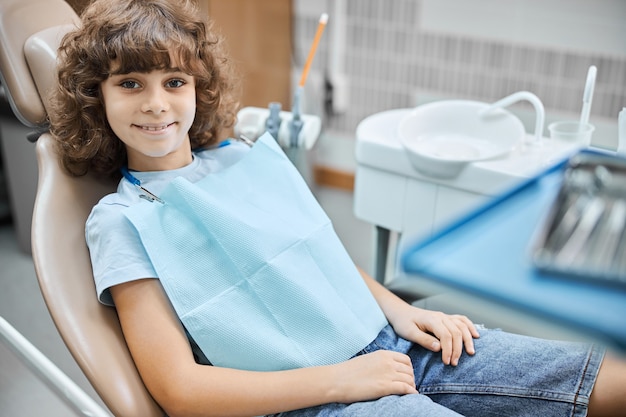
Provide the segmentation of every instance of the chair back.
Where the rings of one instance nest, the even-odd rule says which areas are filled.
[[[52,136],[46,133],[38,139],[36,147],[39,170],[39,181],[33,216],[32,231],[32,253],[39,284],[48,309],[57,328],[70,352],[100,397],[116,417],[129,416],[146,417],[163,415],[143,384],[129,352],[114,308],[103,306],[97,299],[88,249],[85,242],[85,221],[92,208],[102,196],[115,190],[115,184],[99,181],[90,176],[78,177],[69,176],[59,163]]]

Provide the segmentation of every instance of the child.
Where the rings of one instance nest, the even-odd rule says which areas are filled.
[[[59,86],[49,120],[65,167],[76,176],[89,172],[121,178],[117,192],[105,197],[94,207],[85,227],[100,302],[115,306],[129,348],[146,387],[168,415],[233,415],[337,416],[574,415],[617,415],[625,408],[626,364],[607,356],[597,347],[573,343],[544,341],[476,327],[467,317],[423,310],[407,304],[351,264],[324,216],[267,135],[251,147],[236,141],[220,142],[222,130],[233,125],[236,108],[231,70],[219,40],[189,0],[96,0],[82,13],[82,26],[65,37],[59,51]]]

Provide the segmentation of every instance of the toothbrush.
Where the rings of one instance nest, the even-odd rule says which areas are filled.
[[[583,130],[583,126],[587,125],[589,121],[590,112],[594,90],[596,78],[597,68],[593,65],[589,67],[583,97],[583,104],[582,108],[579,128]]]

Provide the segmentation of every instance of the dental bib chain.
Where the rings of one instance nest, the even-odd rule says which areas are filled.
[[[131,174],[127,166],[123,166],[121,169],[121,172],[125,179],[135,186],[142,194],[139,195],[139,197],[151,202],[157,201],[162,204],[165,202],[159,197],[148,190],[142,186],[140,180]]]

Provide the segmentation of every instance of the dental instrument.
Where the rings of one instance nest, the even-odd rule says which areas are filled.
[[[267,131],[273,132],[269,127],[276,125],[278,129],[278,136],[275,138],[282,148],[291,148],[291,138],[289,129],[289,125],[292,118],[292,112],[283,110],[278,111],[278,116],[279,120],[274,120],[270,122],[270,126],[268,126],[268,120],[271,116],[272,109],[267,107],[263,108],[250,106],[241,109],[237,114],[237,122],[234,128],[234,139],[244,136],[253,142]],[[321,120],[320,116],[311,114],[300,114],[300,118],[302,122],[302,127],[297,138],[297,148],[303,148],[309,151],[314,146],[321,132]]]
[[[534,136],[534,140],[530,142],[533,145],[540,145],[542,144],[545,116],[545,111],[542,101],[534,94],[527,91],[520,91],[503,98],[493,103],[488,107],[478,112],[482,116],[486,116],[498,108],[503,108],[523,100],[529,101],[534,107],[536,114],[536,119]]]
[[[240,110],[237,115],[237,122],[234,128],[235,137],[247,137],[251,143],[259,138],[267,130],[283,148],[298,148],[311,149],[321,133],[321,119],[318,115],[302,114],[300,108],[300,102],[303,88],[308,76],[312,61],[323,32],[328,20],[328,14],[323,13],[319,20],[318,28],[299,82],[295,90],[291,111],[282,111],[280,102],[270,102],[269,108],[245,107]]]
[[[618,116],[618,135],[617,154],[626,155],[626,106],[620,112]]]
[[[298,87],[303,88],[306,82],[310,68],[318,46],[320,40],[328,21],[328,13],[323,13],[320,17],[317,29],[312,46],[311,46],[299,83]]]
[[[555,262],[565,268],[569,265],[576,261],[577,257],[580,257],[582,252],[598,222],[605,211],[605,201],[600,197],[594,197],[581,214],[580,220],[565,244],[556,255]]]
[[[590,112],[594,90],[596,78],[597,68],[593,65],[589,67],[584,91],[583,96],[583,104],[582,108],[579,128],[582,129],[582,127],[589,123]]]
[[[560,190],[541,232],[534,258],[539,269],[607,283],[626,284],[626,275],[620,265],[626,242],[626,184],[626,165],[622,158],[617,158],[608,154],[590,151],[581,153],[572,157],[564,174]]]
[[[323,13],[320,17],[316,33],[312,44],[298,85],[294,94],[294,98],[292,108],[292,119],[289,124],[290,136],[291,140],[290,141],[291,147],[297,147],[298,143],[298,136],[302,128],[303,124],[300,113],[300,100],[304,86],[308,77],[308,74],[320,40],[328,21],[328,13]]]
[[[595,233],[596,239],[592,246],[594,249],[586,258],[592,270],[601,271],[605,270],[613,274],[617,273],[617,263],[615,259],[618,255],[618,249],[620,241],[626,227],[626,201],[617,199],[613,202],[600,229]]]
[[[591,197],[585,194],[571,196],[564,205],[563,214],[559,216],[560,220],[553,230],[547,241],[546,245],[551,251],[556,252],[562,249],[565,244],[570,237],[578,222],[582,214],[590,203]]]
[[[278,138],[281,122],[280,114],[281,108],[281,103],[277,102],[271,102],[269,105],[269,117],[267,118],[265,126],[267,131],[274,137],[274,139],[278,140]]]

